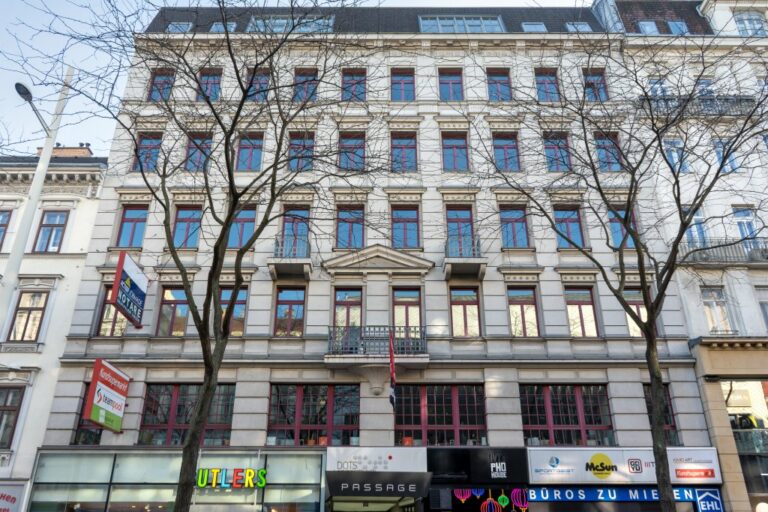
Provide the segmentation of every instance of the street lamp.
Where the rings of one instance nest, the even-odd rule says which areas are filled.
[[[28,86],[21,83],[16,83],[15,88],[20,97],[32,107],[46,134],[46,138],[30,185],[25,204],[21,206],[23,212],[20,218],[12,246],[0,282],[0,335],[8,332],[9,325],[14,316],[11,310],[11,300],[18,285],[18,279],[20,267],[29,238],[43,188],[55,141],[69,93],[69,85],[73,76],[73,69],[68,67],[53,115],[50,127],[44,120],[33,102],[33,95]]]

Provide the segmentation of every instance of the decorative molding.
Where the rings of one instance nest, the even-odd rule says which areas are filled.
[[[497,268],[498,272],[502,274],[505,282],[522,283],[537,283],[539,280],[539,275],[544,271],[544,267],[529,267],[529,268],[518,266],[501,266]]]
[[[516,190],[507,188],[500,188],[492,190],[495,195],[498,203],[511,203],[524,204],[528,202],[528,198],[523,191]],[[526,190],[527,193],[531,193],[533,191]]]
[[[424,187],[384,187],[383,192],[388,195],[389,203],[420,203],[422,199],[422,195],[428,190]]]
[[[485,120],[493,131],[507,131],[516,132],[521,130],[521,124],[524,118],[516,112],[510,112],[509,115],[501,116],[485,116]]]
[[[438,187],[438,192],[442,194],[444,202],[471,202],[475,201],[475,197],[479,192],[481,188],[471,187]]]
[[[396,250],[382,245],[376,244],[361,250],[347,253],[334,257],[323,262],[322,266],[331,276],[350,275],[387,274],[391,276],[398,275],[426,275],[434,266],[434,262],[413,255],[406,252]]]
[[[4,342],[0,344],[0,352],[9,353],[36,353],[40,352],[41,344],[39,343],[22,342],[18,343],[12,342]]]
[[[150,202],[153,198],[152,193],[145,188],[115,188],[114,191],[118,194],[120,203],[143,202],[143,203]]]
[[[563,189],[552,188],[547,191],[550,197],[551,203],[562,203],[581,204],[584,198],[585,190],[581,189],[571,189],[561,188]]]
[[[180,202],[195,203],[204,203],[207,197],[205,193],[201,191],[179,190],[171,190],[172,200],[176,203]]]
[[[29,369],[29,367],[18,369],[5,368],[0,365],[0,383],[19,383],[27,385],[31,385],[33,381],[35,373],[38,369]],[[9,343],[15,346],[22,345],[29,346],[30,344],[36,353],[37,343]],[[30,352],[27,351],[3,350],[3,352]],[[5,349],[8,344],[7,342],[2,344],[2,348]]]
[[[424,116],[404,116],[400,117],[396,116],[385,116],[385,120],[388,124],[390,131],[418,131],[421,123],[424,119]]]
[[[72,210],[76,209],[79,199],[41,199],[39,209],[67,209]]]
[[[371,187],[331,187],[330,190],[334,195],[334,199],[336,203],[366,203],[368,194],[374,189]]]
[[[57,279],[62,279],[64,276],[59,274],[55,275],[34,275],[27,274],[23,275],[19,275],[19,281],[18,288],[21,290],[54,290]]]
[[[359,131],[367,131],[370,121],[370,117],[366,115],[341,115],[333,117],[340,131],[350,130]]]
[[[22,203],[22,199],[0,199],[0,209],[8,209],[15,210],[20,207]]]
[[[596,274],[598,273],[598,269],[591,267],[578,268],[572,267],[555,267],[554,270],[560,274],[561,281],[564,283],[592,283],[596,282]]]
[[[469,119],[458,116],[435,116],[434,119],[437,123],[440,130],[445,130],[468,131],[473,118],[469,118]]]

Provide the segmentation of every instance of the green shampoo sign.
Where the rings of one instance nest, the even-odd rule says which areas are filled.
[[[115,432],[120,432],[122,428],[122,421],[124,413],[130,377],[102,359],[96,359],[94,366],[91,382],[84,412],[84,419],[95,423]]]

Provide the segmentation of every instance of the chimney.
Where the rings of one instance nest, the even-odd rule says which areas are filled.
[[[90,148],[90,143],[85,143],[81,142],[76,146],[64,146],[60,143],[56,143],[52,155],[53,157],[88,158],[94,156]],[[40,156],[42,152],[42,147],[37,147],[37,156]]]

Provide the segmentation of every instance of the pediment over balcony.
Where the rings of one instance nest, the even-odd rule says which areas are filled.
[[[411,275],[426,275],[434,266],[434,262],[400,251],[377,244],[358,251],[351,252],[326,260],[323,264],[323,268],[332,275],[355,275],[376,274]]]

